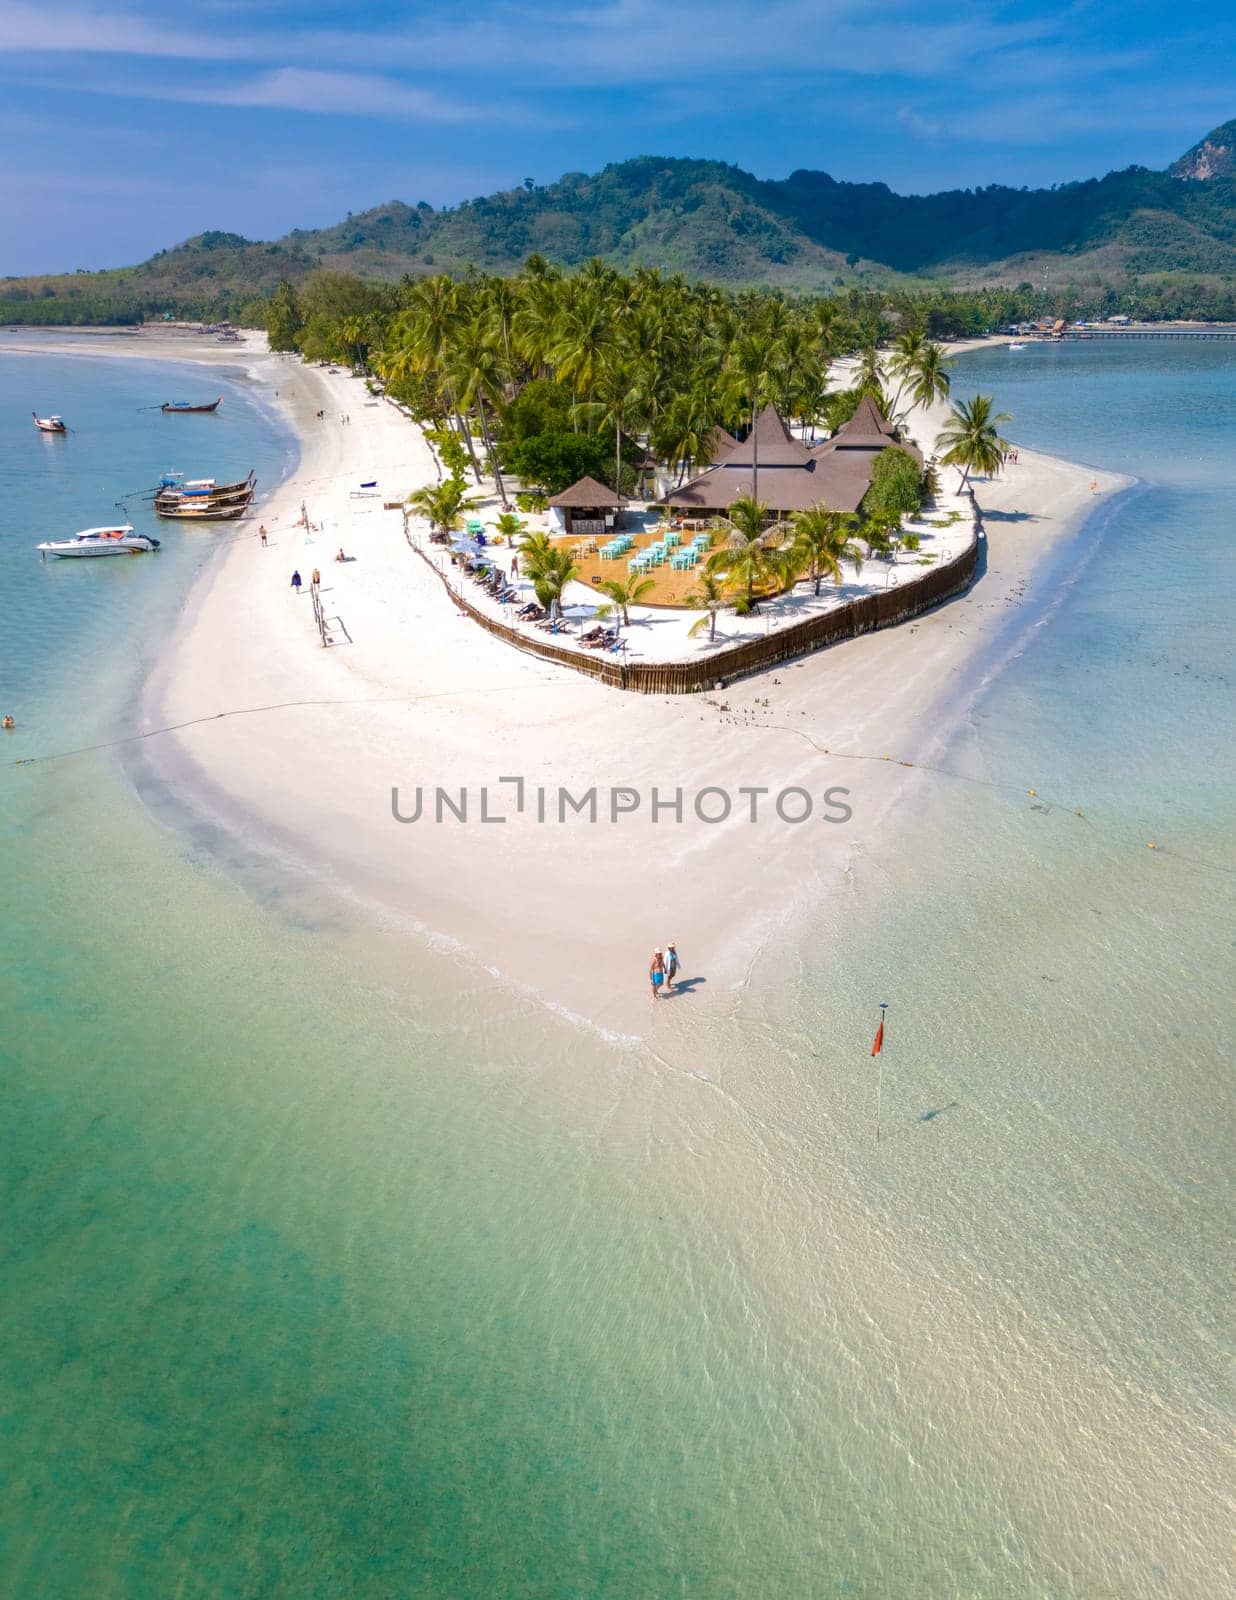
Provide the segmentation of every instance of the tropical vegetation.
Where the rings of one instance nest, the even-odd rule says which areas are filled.
[[[996,412],[991,396],[976,395],[969,401],[959,402],[953,406],[949,419],[937,437],[936,446],[940,463],[962,468],[959,489],[964,489],[971,474],[975,472],[989,476],[999,474],[1012,448],[998,433],[999,425],[1011,419],[1008,413]]]
[[[798,512],[791,520],[793,542],[791,548],[795,567],[811,580],[814,595],[819,595],[823,578],[828,576],[835,585],[842,581],[841,561],[848,560],[860,573],[865,551],[854,536],[858,528],[858,519],[851,515],[819,509]]]

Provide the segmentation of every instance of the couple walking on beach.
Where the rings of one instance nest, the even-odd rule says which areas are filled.
[[[667,992],[672,992],[675,980],[681,968],[681,961],[674,942],[670,940],[664,950],[659,947],[654,951],[649,970],[652,998],[658,999],[663,985]]]

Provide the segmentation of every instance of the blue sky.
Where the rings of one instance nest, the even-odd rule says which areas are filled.
[[[1088,0],[1053,6],[1034,0],[636,0],[473,0],[467,5],[376,3],[354,7],[309,0],[182,0],[175,6],[143,0],[0,0],[0,122],[7,158],[0,173],[0,274],[126,264],[210,226],[267,239],[396,197],[438,205],[644,153],[723,158],[769,178],[806,166],[911,192],[992,182],[1037,185],[1102,173],[1130,163],[1164,166],[1210,128],[1236,114],[1236,10],[1205,0],[1200,6],[1151,0]]]

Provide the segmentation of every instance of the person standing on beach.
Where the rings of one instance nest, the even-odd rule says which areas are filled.
[[[302,579],[298,570],[294,570],[291,580],[291,585],[298,595],[302,585]]]
[[[667,992],[673,990],[675,979],[681,967],[681,962],[674,941],[667,943],[665,959],[666,983]]]
[[[268,539],[267,530],[264,524],[259,527],[259,536],[261,547],[267,547]]]
[[[312,572],[311,579],[312,587],[316,589],[320,587],[321,578],[320,571],[315,567]]]
[[[654,951],[649,970],[652,998],[658,999],[660,990],[666,978],[663,951],[659,948]]]

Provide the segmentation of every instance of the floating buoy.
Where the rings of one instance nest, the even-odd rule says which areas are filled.
[[[1032,788],[1028,790],[1028,794],[1033,797],[1036,796],[1036,790]]]
[[[1152,841],[1147,843],[1147,848],[1153,850],[1157,847],[1153,841]]]

